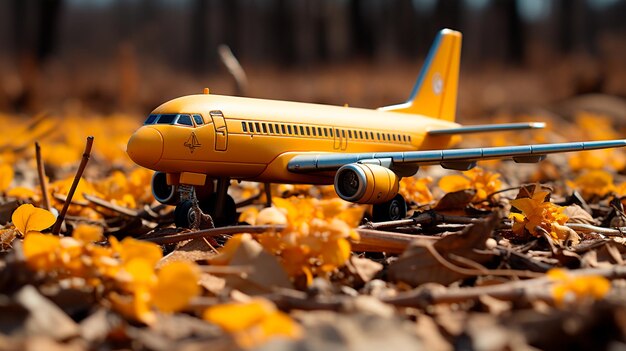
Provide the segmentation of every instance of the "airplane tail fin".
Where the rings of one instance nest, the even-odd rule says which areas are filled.
[[[429,52],[415,85],[407,102],[401,104],[378,108],[381,110],[417,114],[450,121],[455,121],[458,82],[462,36],[460,32],[448,29],[443,29],[438,34]]]

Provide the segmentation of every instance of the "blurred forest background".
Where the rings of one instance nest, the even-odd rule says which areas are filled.
[[[223,0],[5,0],[0,6],[0,111],[34,113],[44,110],[109,113],[118,111],[145,114],[165,100],[181,95],[200,92],[206,86],[215,94],[232,94],[236,92],[234,81],[220,61],[217,48],[221,43],[229,46],[246,71],[249,83],[246,96],[350,105],[371,108],[404,101],[408,95],[434,37],[439,29],[447,27],[462,31],[464,35],[459,109],[461,121],[504,108],[530,109],[534,106],[545,106],[586,94],[604,94],[625,98],[626,92],[626,1],[614,0]]]

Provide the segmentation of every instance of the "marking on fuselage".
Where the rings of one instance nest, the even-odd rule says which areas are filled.
[[[189,148],[190,152],[193,153],[195,149],[200,147],[201,145],[198,140],[194,132],[193,131],[187,140],[184,144],[185,147]]]

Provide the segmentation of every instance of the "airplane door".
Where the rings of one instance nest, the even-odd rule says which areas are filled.
[[[345,130],[341,130],[336,128],[334,128],[334,149],[341,150],[346,150],[347,146],[347,138]]]
[[[339,129],[335,128],[333,128],[334,138],[334,149],[339,150],[341,147],[341,142],[340,133]]]
[[[226,151],[228,143],[228,133],[227,128],[224,117],[221,111],[211,111],[210,114],[213,121],[215,132],[215,151]]]

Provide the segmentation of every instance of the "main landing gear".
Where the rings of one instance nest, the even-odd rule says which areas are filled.
[[[374,222],[379,222],[396,220],[405,219],[407,212],[407,207],[405,199],[398,193],[394,198],[384,203],[378,204],[373,205],[373,209],[372,214]]]
[[[217,190],[204,198],[198,200],[192,186],[190,189],[181,189],[181,200],[174,212],[176,227],[190,228],[200,226],[203,220],[197,220],[197,215],[208,214],[212,219],[214,227],[226,226],[235,224],[237,220],[236,206],[232,197],[227,194],[230,178],[220,178],[217,182]]]

